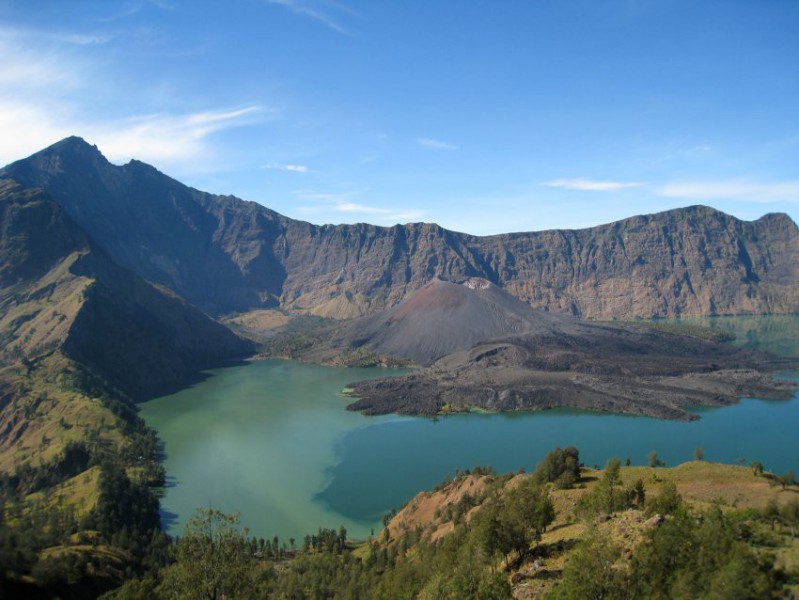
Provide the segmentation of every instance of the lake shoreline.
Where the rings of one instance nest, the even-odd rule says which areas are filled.
[[[702,447],[707,460],[729,464],[758,460],[775,473],[799,468],[799,450],[793,441],[799,426],[799,400],[761,400],[744,398],[731,407],[684,407],[703,418],[692,421],[673,421],[559,408],[535,413],[454,414],[436,419],[390,415],[370,417],[344,409],[349,399],[340,395],[356,378],[385,376],[385,369],[334,368],[283,360],[267,360],[216,370],[194,387],[141,405],[143,417],[157,432],[165,447],[164,464],[172,487],[167,488],[161,504],[172,520],[166,524],[170,534],[180,534],[182,525],[198,506],[212,506],[231,512],[241,512],[243,525],[259,536],[299,537],[320,527],[338,528],[343,523],[352,539],[362,539],[381,528],[380,516],[441,481],[447,473],[490,464],[500,473],[531,469],[554,447],[578,446],[586,465],[601,465],[613,455],[637,465],[646,465],[649,451],[671,466],[690,460],[697,447]],[[787,346],[799,337],[799,317],[766,326],[772,320],[762,318],[751,321],[751,331],[737,336],[741,342],[764,348],[775,337]]]

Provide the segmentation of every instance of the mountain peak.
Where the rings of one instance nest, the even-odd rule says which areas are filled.
[[[105,158],[96,145],[92,145],[81,137],[73,135],[63,139],[40,151],[33,155],[34,156],[41,154],[60,154],[66,152],[77,155],[81,154],[87,156],[92,156]]]
[[[62,173],[70,171],[84,174],[90,169],[103,169],[111,165],[96,146],[90,144],[78,136],[70,136],[24,159],[15,162],[3,168],[0,175],[14,178],[29,186],[44,188],[50,178]]]

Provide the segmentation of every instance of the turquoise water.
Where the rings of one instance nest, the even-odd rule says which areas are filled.
[[[344,410],[348,401],[339,394],[347,384],[357,380],[384,376],[391,371],[375,369],[338,369],[285,361],[261,361],[207,372],[208,378],[190,388],[143,404],[141,415],[158,433],[164,444],[164,463],[168,477],[162,504],[164,523],[172,534],[181,534],[183,522],[199,507],[216,507],[228,512],[240,512],[242,524],[259,537],[300,538],[320,526],[338,527],[343,524],[350,532],[368,535],[376,520],[338,514],[314,496],[329,483],[330,471],[337,461],[337,445],[346,433],[388,422],[394,417],[371,418]]]
[[[774,471],[799,470],[799,398],[787,401],[744,400],[734,407],[696,410],[703,418],[692,422],[672,422],[646,418],[557,410],[542,413],[453,415],[437,420],[397,416],[367,417],[344,410],[347,400],[338,394],[347,383],[363,378],[384,376],[391,371],[368,369],[339,369],[282,361],[262,361],[210,372],[211,377],[196,386],[143,405],[142,416],[158,431],[166,450],[165,468],[172,481],[162,501],[170,533],[180,533],[182,521],[198,506],[211,506],[242,513],[242,521],[258,537],[300,538],[319,527],[345,526],[352,536],[365,537],[379,528],[381,515],[441,480],[447,473],[479,465],[492,465],[499,471],[530,469],[554,446],[577,446],[586,465],[603,464],[610,457],[630,458],[633,464],[645,464],[650,450],[671,466],[691,459],[695,448],[703,447],[706,460],[730,463],[758,460]],[[799,317],[756,317],[748,318],[716,318],[703,323],[735,331],[741,344],[799,357]]]

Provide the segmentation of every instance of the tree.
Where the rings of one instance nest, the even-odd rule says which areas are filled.
[[[216,509],[197,509],[195,516],[186,523],[184,536],[176,542],[176,562],[162,572],[162,583],[158,589],[164,597],[191,600],[209,600],[243,598],[251,597],[256,586],[255,573],[255,560],[249,550],[245,536],[247,529],[240,533],[238,514],[228,515]]]
[[[633,487],[626,489],[621,489],[620,463],[619,459],[614,457],[608,461],[601,479],[591,492],[582,496],[579,501],[580,510],[587,515],[612,514],[617,511],[627,508],[639,497],[643,498],[644,493],[642,481],[640,491]]]
[[[784,491],[789,485],[794,485],[796,476],[795,477],[795,472],[791,470],[777,477],[777,481],[781,486]]]
[[[639,478],[634,483],[631,489],[631,499],[636,505],[640,507],[644,505],[646,497],[646,493],[645,486],[643,480]]]
[[[502,553],[506,558],[515,550],[522,557],[532,541],[539,539],[546,528],[554,519],[554,508],[548,494],[534,479],[528,479],[481,510],[475,518],[475,527],[480,544],[488,554]]]
[[[674,481],[666,481],[663,484],[658,495],[648,497],[646,504],[646,509],[649,514],[660,514],[662,515],[674,513],[681,506],[682,500]]]
[[[782,597],[780,575],[773,567],[773,559],[760,556],[737,537],[736,523],[726,519],[720,509],[703,514],[678,513],[647,534],[644,542],[637,547],[631,561],[621,561],[621,551],[605,536],[590,531],[584,540],[569,556],[560,582],[549,597],[558,600],[580,600],[586,598],[724,598],[754,599]]]
[[[755,476],[763,475],[764,470],[764,466],[762,462],[755,460],[750,463],[750,467],[751,467]]]
[[[608,502],[608,508],[607,512],[610,514],[614,512],[615,506],[615,487],[621,484],[620,473],[620,462],[618,458],[614,457],[607,462],[601,485],[603,485],[607,488]]]
[[[570,447],[563,449],[557,448],[549,453],[542,462],[538,464],[532,478],[539,483],[546,483],[550,482],[554,483],[557,488],[564,489],[571,488],[580,479],[581,471],[579,457],[579,451],[574,447]]]
[[[554,600],[575,600],[625,597],[626,579],[624,570],[614,567],[621,557],[621,550],[611,542],[607,536],[599,535],[596,531],[592,531],[569,556],[560,582],[548,597]]]
[[[651,537],[637,549],[630,564],[629,586],[624,597],[633,598],[685,598],[759,600],[783,597],[778,593],[781,586],[778,573],[773,568],[774,559],[765,555],[760,555],[738,538],[737,525],[734,520],[727,519],[718,507],[703,514],[680,512],[651,531]]]
[[[665,463],[658,458],[657,452],[652,451],[648,453],[648,458],[649,466],[654,468],[659,467],[665,466]]]
[[[704,452],[703,448],[699,447],[697,447],[694,452],[694,460],[696,461],[700,461],[704,460]]]

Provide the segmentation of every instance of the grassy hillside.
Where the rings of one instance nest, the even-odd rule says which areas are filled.
[[[144,571],[167,541],[160,529],[157,501],[149,487],[164,481],[154,433],[139,418],[133,401],[175,384],[202,366],[250,351],[253,347],[173,294],[153,286],[113,263],[46,194],[0,179],[0,499],[0,596],[49,597],[92,597],[120,584],[125,577]]]
[[[693,461],[674,468],[620,467],[618,461],[610,461],[606,470],[577,469],[576,451],[555,451],[532,473],[497,475],[485,467],[457,474],[430,491],[420,493],[395,514],[386,516],[387,527],[367,542],[348,541],[345,530],[321,530],[300,540],[254,540],[238,529],[236,517],[210,510],[198,512],[175,547],[175,563],[127,584],[109,598],[163,598],[223,595],[227,597],[427,599],[642,598],[786,598],[796,591],[799,580],[799,541],[795,535],[799,520],[799,494],[794,486],[775,485],[775,476],[748,468]]]

